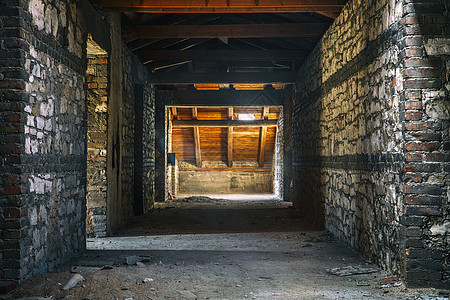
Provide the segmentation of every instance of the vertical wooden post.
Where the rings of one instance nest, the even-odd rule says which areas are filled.
[[[176,107],[172,107],[171,109],[174,121],[175,120],[179,119],[178,118],[177,112],[177,108]]]
[[[233,128],[231,125],[229,128],[228,126],[227,143],[227,157],[228,167],[232,168],[233,154]],[[229,107],[228,110],[228,120],[233,120],[233,107]]]
[[[201,151],[200,146],[200,142],[199,127],[195,127],[193,128],[194,138],[195,156],[197,168],[202,166]],[[192,110],[192,118],[197,121],[198,115],[197,107],[193,107]]]
[[[262,167],[264,166],[265,156],[265,149],[267,132],[267,128],[266,126],[262,126],[260,129],[260,144],[258,162],[260,167]],[[270,108],[268,106],[264,106],[263,113],[263,119],[266,120],[268,119],[269,113]]]

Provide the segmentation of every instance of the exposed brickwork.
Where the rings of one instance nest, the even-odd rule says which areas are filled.
[[[88,87],[87,92],[87,150],[87,202],[86,231],[87,237],[101,237],[105,236],[107,227],[106,220],[107,209],[106,205],[107,197],[107,178],[106,174],[107,166],[107,134],[108,86],[108,54],[88,54],[88,66],[86,74],[86,79]]]
[[[445,1],[419,1],[406,1],[404,19],[406,24],[404,38],[406,50],[412,49],[416,52],[415,59],[406,58],[404,62],[405,90],[405,137],[407,141],[405,147],[406,162],[405,169],[406,174],[405,199],[406,272],[406,278],[411,285],[425,286],[430,284],[443,288],[450,286],[450,222],[449,183],[449,149],[445,149],[445,141],[449,140],[450,101],[450,58],[450,4]],[[441,47],[445,43],[447,47]]]
[[[84,228],[85,174],[84,164],[86,159],[85,124],[84,64],[82,46],[83,37],[74,30],[68,35],[63,35],[64,29],[75,29],[80,26],[76,7],[39,1],[6,1],[1,4],[0,11],[2,26],[0,32],[2,49],[0,70],[2,97],[1,129],[2,173],[1,211],[2,225],[0,278],[18,280],[51,269],[85,248]]]
[[[20,234],[22,215],[22,203],[26,197],[22,192],[22,166],[20,158],[24,153],[24,146],[25,137],[23,136],[26,117],[23,110],[28,100],[24,87],[24,79],[21,75],[22,71],[21,63],[25,61],[24,53],[20,47],[24,39],[17,35],[18,27],[16,15],[23,12],[18,1],[0,5],[0,21],[3,25],[0,29],[0,45],[12,45],[8,48],[0,47],[0,165],[0,278],[7,279],[13,279],[20,278],[21,274],[20,267],[17,263],[17,258],[21,258],[20,241],[14,235]]]
[[[148,86],[148,75],[144,67],[125,49],[121,39],[120,29],[110,36],[106,21],[95,12],[87,1],[12,0],[0,2],[0,96],[2,104],[0,110],[0,225],[0,279],[20,280],[52,269],[71,258],[74,254],[85,249],[86,224],[87,148],[87,88],[95,95],[96,100],[88,103],[93,107],[93,115],[108,114],[108,147],[115,149],[114,156],[104,153],[106,123],[104,118],[96,120],[90,129],[89,155],[92,161],[109,160],[108,168],[119,178],[108,184],[108,199],[117,214],[110,217],[116,221],[114,229],[124,225],[131,212],[129,183],[133,176],[127,167],[133,164],[133,128],[128,125],[133,123],[134,100],[132,92],[122,99],[121,92],[123,87],[129,89],[136,82]],[[115,47],[110,58],[115,60],[114,68],[124,69],[126,73],[116,71],[116,77],[105,79],[104,74],[86,79],[87,61],[86,43],[88,36],[88,31],[97,37],[109,52]],[[152,87],[146,87],[146,114],[151,118],[145,122],[149,127],[149,135],[153,134],[152,123],[153,92]],[[104,189],[104,174],[94,172],[101,172],[104,165],[90,168],[89,181],[100,181]],[[151,178],[153,172],[151,164],[153,149],[146,151],[147,165],[147,178]],[[114,110],[104,104],[113,95]],[[114,83],[113,89],[104,89],[108,80]],[[120,127],[110,121],[120,115]],[[148,203],[152,203],[152,195],[147,194]],[[93,21],[96,26],[86,26]],[[119,14],[112,14],[119,21]],[[123,203],[119,203],[118,199],[124,199]]]
[[[449,153],[444,141],[448,140],[448,100],[448,90],[443,88],[448,80],[445,70],[448,66],[443,53],[432,56],[429,52],[445,49],[442,40],[430,41],[427,35],[438,36],[448,35],[448,10],[446,2],[437,0],[424,3],[417,1],[383,1],[371,2],[351,1],[328,31],[301,70],[295,93],[293,119],[294,204],[306,215],[313,215],[317,221],[326,220],[325,226],[337,236],[362,252],[366,258],[405,277],[410,285],[448,286],[448,227],[448,174],[445,170]],[[414,258],[409,257],[411,249],[425,251],[416,253]],[[418,259],[418,253],[425,254]],[[434,253],[429,258],[426,253]]]

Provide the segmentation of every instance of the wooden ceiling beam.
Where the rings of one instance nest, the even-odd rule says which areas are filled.
[[[195,127],[253,127],[260,127],[264,126],[269,127],[276,127],[278,122],[277,120],[257,120],[249,121],[231,120],[225,121],[227,120],[173,120],[171,125],[175,128],[186,127],[184,128]]]
[[[310,51],[302,50],[267,50],[269,51],[261,50],[187,50],[183,51],[173,50],[138,50],[135,52],[138,57],[156,61],[168,61],[207,60],[218,61],[222,60],[227,61],[249,61],[272,60],[280,61],[287,60],[291,61],[296,60],[305,60]]]
[[[101,7],[105,10],[112,11],[129,11],[147,13],[286,13],[323,12],[339,12],[346,3],[346,0],[252,0],[193,0],[189,1],[181,0],[130,0],[126,1],[122,0],[90,0],[93,5]]]
[[[304,37],[321,36],[329,26],[329,23],[285,23],[283,24],[243,24],[221,25],[153,25],[131,26],[125,26],[122,28],[123,34],[127,40],[131,40],[140,38],[145,39],[183,38],[220,38],[224,37],[233,38],[265,38],[269,37],[292,38]]]
[[[268,84],[280,83],[281,84],[292,84],[296,82],[297,74],[294,72],[263,72],[241,73],[199,73],[179,72],[167,72],[165,73],[153,73],[150,79],[150,83],[153,84],[165,85],[170,84],[198,84],[215,83],[222,84],[220,83],[235,84],[249,84],[253,83]]]

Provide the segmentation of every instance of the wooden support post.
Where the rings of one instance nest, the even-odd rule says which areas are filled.
[[[227,142],[227,155],[228,165],[231,169],[232,166],[233,156],[233,127],[228,127]],[[233,107],[229,107],[228,110],[228,120],[233,120]]]
[[[176,107],[172,107],[171,109],[173,117],[173,120],[177,120],[178,118],[177,113],[177,109]]]
[[[201,167],[202,165],[200,145],[200,140],[199,129],[198,127],[194,127],[193,129],[194,133],[195,155],[196,163],[197,167]]]
[[[263,113],[263,118],[264,120],[268,120],[269,114],[269,110],[270,110],[269,106],[264,106]]]
[[[199,127],[194,127],[193,130],[194,134],[194,138],[195,156],[197,168],[202,166],[201,154],[200,141]],[[197,107],[193,107],[192,110],[192,116],[193,120],[197,120],[198,116],[198,112]]]
[[[267,126],[266,128],[265,126],[260,128],[260,145],[258,163],[259,161],[259,166],[262,167],[264,166],[265,154],[266,137],[267,133]]]

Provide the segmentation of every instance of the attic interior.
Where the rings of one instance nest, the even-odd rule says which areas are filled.
[[[120,255],[113,251],[131,251],[125,235],[160,234],[164,242],[154,255],[162,258],[174,243],[167,234],[233,233],[237,236],[215,238],[186,235],[186,239],[213,247],[232,247],[235,241],[258,254],[266,244],[276,254],[290,253],[288,266],[309,255],[308,241],[334,240],[356,251],[365,261],[397,277],[408,287],[447,288],[450,284],[449,255],[450,211],[449,200],[449,156],[450,4],[444,0],[365,1],[355,0],[79,0],[9,0],[0,3],[0,151],[2,155],[0,173],[0,280],[15,284],[57,269],[75,257],[92,254],[90,245],[106,251],[105,244],[124,246],[102,255]],[[191,202],[183,214],[184,196],[231,195],[239,200],[224,202],[208,199],[200,221],[193,216],[204,203]],[[257,237],[258,246],[246,247],[246,233],[269,234],[269,239]],[[307,240],[298,230],[325,230],[324,236]],[[311,251],[330,250],[337,244],[312,244]],[[321,265],[308,271],[322,278],[328,267]],[[276,250],[280,237],[297,242],[284,244],[287,250]],[[295,286],[298,274],[289,268],[278,271],[289,275]],[[137,245],[152,244],[152,240],[136,238]],[[296,290],[286,298],[299,299]],[[249,201],[258,196],[268,201]],[[247,270],[239,274],[245,279]]]

